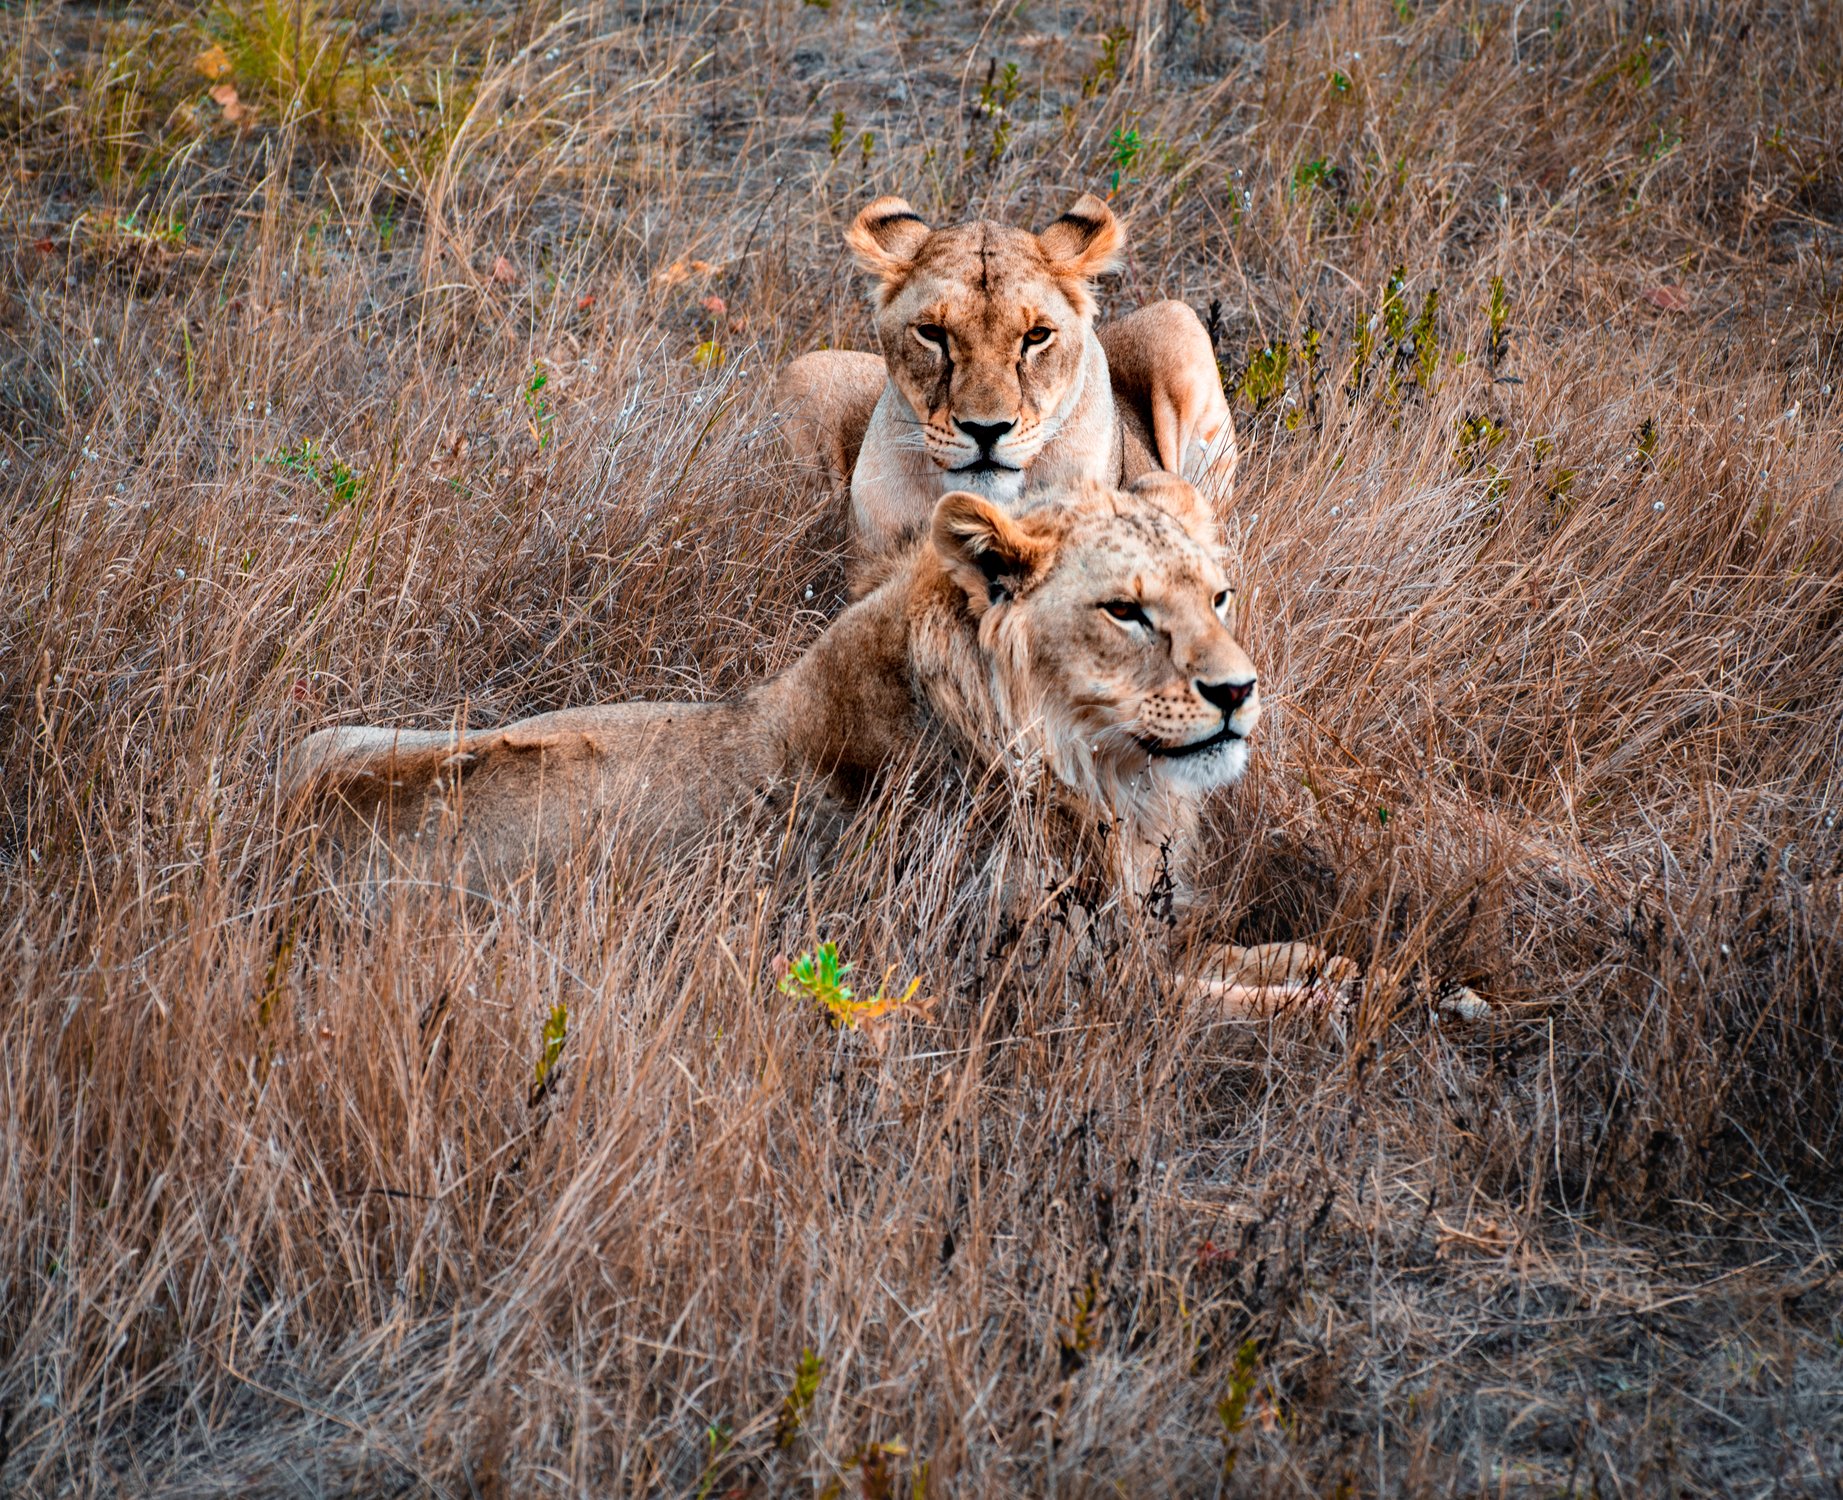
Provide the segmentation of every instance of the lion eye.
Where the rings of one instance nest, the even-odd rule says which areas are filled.
[[[929,323],[914,325],[912,332],[924,343],[935,345],[944,353],[947,346],[947,332],[941,325]]]
[[[1051,337],[1053,333],[1052,329],[1040,325],[1031,328],[1023,336],[1023,347],[1028,348],[1046,343]]]
[[[1225,588],[1216,594],[1213,602],[1216,613],[1220,616],[1225,615],[1233,599],[1233,590]]]
[[[1100,608],[1116,621],[1143,625],[1149,628],[1150,622],[1142,607],[1135,601],[1121,599],[1102,602]]]

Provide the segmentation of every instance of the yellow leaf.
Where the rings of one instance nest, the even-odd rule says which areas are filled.
[[[209,80],[220,79],[232,71],[232,65],[230,59],[221,45],[214,44],[196,57],[193,63],[194,70]]]
[[[697,345],[692,354],[692,361],[700,370],[710,370],[722,365],[726,356],[715,340],[705,340]]]

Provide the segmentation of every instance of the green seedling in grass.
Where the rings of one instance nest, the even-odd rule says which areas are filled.
[[[1399,265],[1393,268],[1386,284],[1382,311],[1384,327],[1392,347],[1398,350],[1405,339],[1408,327],[1408,319],[1404,295],[1406,274],[1405,266]]]
[[[551,1077],[558,1064],[567,1041],[568,1033],[569,1013],[566,1005],[558,1004],[551,1009],[542,1030],[540,1054],[535,1066],[535,1083],[541,1089]]]
[[[843,152],[847,133],[845,112],[841,109],[836,109],[831,117],[828,147],[831,158],[835,161],[839,159]]]
[[[1319,387],[1323,331],[1314,323],[1309,321],[1297,352],[1305,396],[1303,412],[1295,411],[1288,413],[1286,424],[1289,430],[1296,430],[1306,417],[1316,425],[1320,420],[1320,406]]]
[[[825,1362],[809,1347],[805,1347],[796,1368],[793,1384],[783,1401],[774,1439],[774,1446],[781,1451],[791,1447],[799,1433],[810,1411],[825,1368]]]
[[[1144,150],[1145,144],[1136,126],[1115,127],[1108,137],[1108,155],[1113,167],[1110,177],[1110,194],[1118,191],[1125,176]]]
[[[1003,114],[1021,93],[1021,74],[1015,62],[1005,62],[1001,71],[994,58],[989,66],[987,78],[980,88],[979,111],[983,114]]]
[[[362,486],[360,476],[341,460],[330,460],[322,471],[322,479],[330,492],[332,508],[339,508],[356,501]]]
[[[1655,467],[1655,457],[1659,439],[1659,429],[1655,418],[1647,416],[1634,434],[1633,459],[1640,469],[1647,471]]]
[[[1009,145],[1012,132],[1012,122],[1007,118],[1000,118],[994,126],[988,153],[988,164],[995,165],[1001,161]]]
[[[1470,414],[1459,422],[1457,440],[1453,455],[1464,471],[1469,473],[1478,469],[1485,459],[1503,443],[1507,436],[1507,428],[1488,415]]]
[[[1504,277],[1495,274],[1491,279],[1487,305],[1487,314],[1489,333],[1487,348],[1488,363],[1494,373],[1507,352],[1508,341],[1509,304],[1505,288]]]
[[[1291,346],[1282,340],[1265,346],[1252,357],[1239,383],[1238,392],[1257,413],[1264,410],[1285,395],[1288,365],[1291,355]]]
[[[1091,1269],[1083,1286],[1073,1295],[1071,1313],[1063,1324],[1063,1332],[1059,1337],[1061,1372],[1065,1378],[1085,1366],[1089,1354],[1097,1345],[1100,1310],[1100,1286],[1098,1273]]]
[[[1295,201],[1308,196],[1315,190],[1321,188],[1329,189],[1333,183],[1337,169],[1327,157],[1318,157],[1299,163],[1295,168],[1292,179],[1293,195]]]
[[[1396,266],[1386,284],[1382,313],[1382,320],[1387,338],[1390,361],[1385,383],[1385,397],[1391,405],[1400,398],[1400,371],[1408,341],[1408,316],[1405,298],[1405,266]]]
[[[548,384],[548,377],[539,365],[534,364],[532,376],[523,393],[523,401],[528,413],[528,428],[540,451],[547,449],[553,438],[554,412],[543,394]]]
[[[1398,265],[1392,269],[1386,284],[1382,304],[1375,317],[1359,320],[1353,336],[1353,358],[1346,384],[1347,399],[1354,405],[1368,390],[1371,364],[1378,352],[1377,325],[1381,326],[1386,341],[1387,363],[1384,391],[1386,399],[1392,404],[1400,397],[1400,370],[1405,360],[1412,357],[1415,347],[1408,341],[1409,323],[1404,295],[1406,276],[1405,266]]]
[[[1553,517],[1558,520],[1566,516],[1572,507],[1570,497],[1579,473],[1578,469],[1565,467],[1558,470],[1545,495],[1545,501]]]
[[[699,1485],[695,1493],[698,1500],[708,1500],[718,1476],[719,1462],[734,1441],[732,1431],[728,1425],[720,1422],[713,1422],[706,1427],[707,1461],[700,1477]],[[830,0],[822,0],[822,4],[829,7]],[[809,5],[816,0],[808,0]]]
[[[285,447],[269,457],[268,462],[312,481],[326,500],[326,516],[357,501],[363,490],[363,477],[343,461],[326,455],[310,440],[304,439],[292,448]]]
[[[1082,90],[1083,97],[1093,97],[1099,93],[1103,85],[1116,85],[1120,79],[1123,52],[1131,41],[1132,33],[1129,27],[1118,23],[1102,37],[1100,55],[1084,74]]]
[[[1416,381],[1426,393],[1432,394],[1437,384],[1437,375],[1440,352],[1437,322],[1440,293],[1437,288],[1430,288],[1425,295],[1421,310],[1412,328],[1410,337],[1414,352],[1414,374]]]
[[[793,959],[779,982],[780,991],[791,996],[804,995],[824,1009],[835,1028],[859,1029],[866,1023],[910,1007],[922,1009],[915,999],[922,981],[913,978],[899,996],[885,993],[889,972],[873,997],[860,1001],[844,980],[854,967],[850,962],[841,962],[835,943],[823,942],[815,950]]]
[[[186,227],[183,221],[170,214],[163,220],[155,219],[145,222],[141,221],[137,212],[131,212],[107,226],[116,234],[134,241],[171,248],[183,245],[186,240]]]
[[[1258,1348],[1255,1340],[1249,1338],[1237,1349],[1230,1372],[1228,1392],[1215,1403],[1215,1411],[1221,1427],[1224,1446],[1222,1477],[1225,1482],[1231,1478],[1239,1458],[1240,1436],[1246,1426],[1248,1401],[1257,1382]]]

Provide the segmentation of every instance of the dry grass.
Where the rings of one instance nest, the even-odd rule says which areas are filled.
[[[1829,6],[1367,4],[1296,13],[1210,4],[371,6],[232,0],[221,11],[12,9],[0,23],[5,128],[0,635],[0,1490],[22,1493],[1832,1494],[1843,1469],[1838,1213],[1843,1142],[1843,342],[1843,19]],[[1249,780],[1215,815],[1221,932],[1307,936],[1476,982],[1504,1018],[1477,1040],[1374,1014],[1343,1038],[1220,1027],[1172,996],[1150,931],[1116,954],[1042,949],[990,921],[991,879],[959,813],[890,796],[830,855],[730,841],[660,870],[608,855],[553,894],[516,890],[488,909],[424,890],[367,910],[322,889],[272,800],[280,747],[332,721],[475,722],[622,694],[720,695],[790,660],[840,605],[842,518],[780,459],[762,391],[790,352],[868,336],[839,231],[872,193],[901,190],[927,214],[1039,220],[1114,173],[1135,246],[1110,308],[1171,294],[1212,307],[1249,451],[1232,511],[1251,645],[1278,702]],[[938,997],[880,1053],[773,987],[772,958],[823,940]]]

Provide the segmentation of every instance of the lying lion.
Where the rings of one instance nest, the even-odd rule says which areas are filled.
[[[606,837],[608,815],[625,813],[662,837],[695,842],[751,801],[793,793],[849,816],[887,767],[929,763],[1008,775],[1046,767],[1072,858],[1105,860],[1104,876],[1129,895],[1175,885],[1181,903],[1204,796],[1242,776],[1260,704],[1255,670],[1228,627],[1231,599],[1207,506],[1190,485],[1160,472],[1122,491],[1090,483],[1003,508],[972,492],[950,492],[934,506],[930,543],[913,548],[874,592],[846,609],[794,666],[729,703],[642,702],[563,710],[494,730],[457,732],[347,727],[318,731],[296,749],[283,771],[286,794],[326,804],[344,844],[380,839],[397,861],[456,836],[471,881],[497,883],[556,863],[585,840]],[[1201,988],[1234,1012],[1258,1013],[1353,976],[1353,966],[1302,943],[1222,949]]]
[[[982,221],[931,230],[902,198],[882,197],[863,209],[845,236],[860,265],[876,278],[876,324],[882,355],[828,350],[797,357],[778,377],[773,397],[796,455],[849,489],[855,579],[875,577],[874,564],[924,532],[939,498],[961,489],[1010,506],[1031,495],[1085,483],[1120,485],[1156,468],[1230,483],[1236,458],[1233,428],[1209,337],[1188,305],[1163,301],[1096,329],[1092,281],[1118,263],[1125,233],[1106,203],[1087,194],[1039,235]]]

